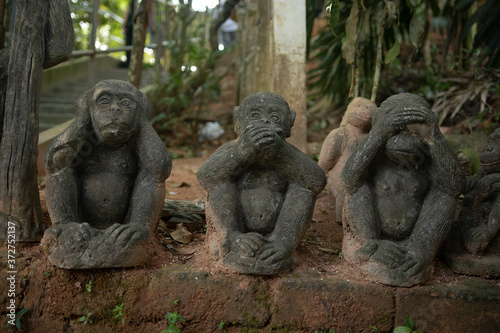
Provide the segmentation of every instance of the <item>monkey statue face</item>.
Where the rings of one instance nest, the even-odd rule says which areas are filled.
[[[117,147],[125,144],[135,134],[140,111],[139,101],[137,100],[135,87],[131,86],[120,85],[120,89],[102,82],[95,87],[89,104],[93,127],[98,139],[106,145],[112,147]]]
[[[484,151],[481,155],[480,160],[482,168],[489,174],[496,173],[500,173],[500,129],[497,129],[492,133],[488,139],[487,145]]]
[[[276,94],[268,92],[259,92],[251,95],[244,99],[241,105],[235,108],[235,131],[240,135],[243,129],[249,126],[262,127],[271,129],[277,133],[281,138],[285,139],[291,135],[291,131],[295,118],[295,112],[290,110],[287,102],[280,96]]]

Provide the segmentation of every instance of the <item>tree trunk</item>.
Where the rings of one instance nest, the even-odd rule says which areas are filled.
[[[4,101],[0,106],[0,115],[3,120],[3,130],[0,139],[0,240],[8,240],[7,230],[12,235],[10,226],[15,225],[15,239],[19,242],[39,241],[43,232],[43,225],[37,181],[38,125],[39,98],[43,68],[52,66],[68,58],[73,48],[73,32],[69,8],[66,0],[35,1],[31,0],[17,0],[16,18],[12,48],[0,51],[0,86],[4,88],[0,92],[0,101]]]
[[[139,88],[141,79],[142,71],[142,67],[145,43],[146,35],[148,24],[148,16],[150,12],[151,0],[142,0],[139,8],[138,8],[134,26],[133,38],[131,56],[130,65],[128,75],[128,81],[136,87]]]

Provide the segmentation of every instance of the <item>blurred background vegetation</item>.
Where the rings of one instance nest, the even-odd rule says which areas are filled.
[[[322,11],[316,21],[323,21],[313,29],[312,21],[318,12],[318,1],[307,0],[308,30],[308,59],[315,64],[309,71],[309,82],[312,117],[318,116],[317,127],[331,127],[329,123],[339,121],[331,114],[325,119],[321,112],[323,105],[344,105],[353,97],[360,96],[372,99],[378,104],[391,95],[403,91],[417,94],[426,98],[439,115],[440,125],[458,126],[464,134],[476,128],[490,132],[498,127],[500,100],[500,35],[497,30],[500,19],[500,1],[494,0],[328,0],[324,5],[327,9]]]
[[[415,93],[425,97],[439,115],[440,123],[464,133],[479,129],[489,133],[498,127],[500,115],[500,34],[497,29],[500,19],[500,0],[306,0],[308,79],[308,121],[311,132],[310,140],[322,140],[322,135],[338,125],[347,104],[355,95],[370,98],[378,104],[392,94],[405,91]],[[229,71],[217,71],[216,60],[228,50],[221,51],[210,43],[211,27],[215,22],[218,0],[206,2],[194,0],[156,0],[149,9],[147,45],[165,41],[157,53],[150,48],[145,50],[143,67],[156,67],[155,86],[149,93],[154,107],[153,122],[158,132],[171,135],[180,122],[194,138],[200,125],[200,111],[210,101],[216,101],[221,91],[220,82]],[[97,32],[96,49],[105,50],[125,45],[124,27],[130,0],[101,0],[99,8],[99,28]],[[88,50],[93,0],[69,0],[75,32],[75,50]],[[0,35],[0,47],[9,43],[9,7],[11,0],[0,0],[6,10]],[[116,52],[109,55],[125,60],[125,52]],[[234,6],[238,0],[227,0]],[[238,20],[233,11],[233,19]]]

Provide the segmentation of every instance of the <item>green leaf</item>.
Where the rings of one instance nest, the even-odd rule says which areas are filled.
[[[359,8],[357,0],[353,0],[353,5],[346,23],[346,39],[342,46],[342,54],[344,58],[348,64],[352,64],[354,61],[356,56],[356,52],[357,30],[359,18]]]
[[[405,326],[411,330],[412,332],[414,329],[414,322],[411,318],[407,316],[405,319]]]
[[[340,18],[340,11],[339,0],[333,0],[331,4],[330,18],[329,18],[328,22],[332,30],[334,36],[336,35],[335,32],[335,28]]]
[[[400,52],[400,44],[397,38],[393,46],[387,52],[385,56],[384,62],[385,64],[389,64],[390,63],[396,59]]]
[[[399,326],[394,329],[393,333],[411,333],[411,329],[410,329],[406,327],[400,326]]]
[[[398,6],[398,2],[397,2],[393,0],[384,0],[387,10],[387,18],[385,23],[387,27],[388,26],[391,25],[397,18],[398,13],[399,11]]]
[[[419,42],[424,32],[424,26],[423,21],[419,18],[419,14],[415,10],[411,19],[409,28],[410,40],[412,44],[416,47],[420,46],[419,45]]]

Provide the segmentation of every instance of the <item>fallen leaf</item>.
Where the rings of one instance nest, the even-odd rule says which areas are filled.
[[[191,255],[197,252],[195,248],[185,247],[187,248],[174,248],[174,250],[177,254],[184,255]]]
[[[181,243],[186,244],[190,243],[192,239],[192,234],[188,229],[184,227],[182,223],[177,225],[176,229],[172,232],[170,234],[173,239]]]

